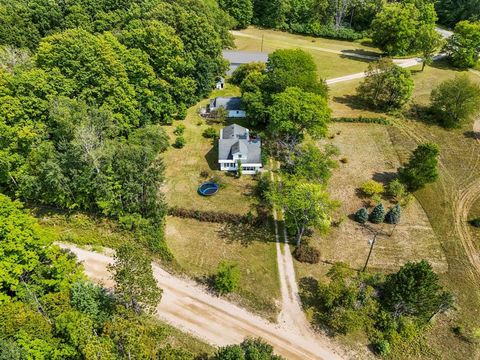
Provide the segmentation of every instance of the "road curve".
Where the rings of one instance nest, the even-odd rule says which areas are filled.
[[[276,353],[290,360],[338,360],[343,358],[332,349],[325,339],[318,337],[313,338],[299,334],[294,330],[280,325],[271,323],[243,309],[224,300],[209,294],[203,288],[188,280],[171,275],[157,265],[153,263],[153,271],[159,287],[163,289],[162,299],[157,309],[157,317],[213,345],[220,346],[241,342],[245,337],[261,337],[273,346]],[[58,244],[63,248],[68,249],[74,253],[83,264],[87,275],[93,280],[111,288],[112,282],[106,266],[113,262],[113,258],[107,255],[82,249],[70,244]]]

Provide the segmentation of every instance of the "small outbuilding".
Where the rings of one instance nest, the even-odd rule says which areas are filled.
[[[242,118],[246,117],[246,112],[242,108],[242,97],[216,97],[218,98],[211,99],[210,103],[207,107],[206,114],[214,114],[223,108],[227,111],[226,117],[231,118]]]

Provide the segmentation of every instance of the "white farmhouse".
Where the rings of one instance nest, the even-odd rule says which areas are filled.
[[[242,173],[247,174],[255,174],[262,168],[261,155],[261,141],[259,137],[250,137],[249,130],[246,128],[236,124],[232,124],[220,130],[220,137],[218,141],[219,157],[218,159],[220,170],[225,171],[237,171],[240,164],[242,168]]]
[[[211,99],[210,103],[207,108],[207,113],[213,114],[217,111],[222,108],[228,111],[227,118],[246,118],[246,111],[241,109],[242,101],[241,97],[216,97],[218,98]]]

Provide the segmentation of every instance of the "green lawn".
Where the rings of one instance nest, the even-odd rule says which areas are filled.
[[[440,277],[445,286],[455,294],[457,310],[439,318],[428,335],[427,342],[434,351],[433,355],[415,355],[415,359],[432,358],[459,359],[474,359],[478,354],[478,349],[475,345],[475,340],[467,341],[461,337],[454,335],[451,329],[460,325],[471,340],[480,328],[480,317],[478,313],[480,300],[478,276],[474,275],[454,224],[457,215],[455,209],[459,203],[459,192],[478,178],[480,167],[480,143],[472,137],[472,123],[465,124],[461,129],[446,130],[436,125],[422,122],[405,115],[400,117],[390,116],[394,121],[393,126],[386,127],[390,144],[387,149],[379,143],[379,137],[372,136],[370,141],[377,150],[370,153],[371,158],[383,157],[388,153],[395,152],[398,161],[403,162],[407,160],[410,153],[418,144],[429,141],[437,143],[440,148],[440,176],[439,181],[414,194],[433,231],[435,239],[446,259],[445,271],[439,271]],[[452,78],[461,72],[451,69],[443,62],[439,62],[421,72],[414,68],[415,88],[411,103],[423,105],[428,105],[431,90],[442,81]],[[355,100],[355,90],[360,80],[331,85],[331,103],[334,116],[389,116],[363,109]],[[351,130],[349,140],[352,147],[358,146],[358,159],[363,155],[364,142],[356,143],[359,139],[358,132]],[[431,238],[422,236],[412,236],[410,242],[412,249]],[[419,255],[434,263],[439,263],[439,258],[415,251],[411,257],[416,259]],[[353,253],[350,245],[346,243],[338,246],[340,252]],[[334,235],[339,230],[333,229],[331,235],[321,240],[324,244],[330,238],[338,242]],[[392,264],[398,265],[397,252],[390,253]],[[360,181],[361,176],[351,172],[352,183]],[[298,267],[300,274],[308,273],[309,269],[303,265]],[[357,267],[364,254],[358,252],[359,260],[352,262],[352,266]],[[480,77],[471,71],[469,75],[473,81],[479,81]],[[323,275],[328,267],[321,264],[318,276]],[[412,226],[422,225],[424,220],[413,220]],[[403,358],[414,355],[402,354],[396,354],[396,358]],[[475,213],[479,207],[478,203],[470,212]],[[341,124],[352,129],[357,125]],[[401,261],[407,260],[399,253]],[[378,125],[364,125],[372,128]],[[332,129],[338,129],[336,123]],[[373,160],[367,158],[367,164]],[[343,186],[340,181],[339,187]]]
[[[209,276],[215,273],[219,262],[226,261],[238,264],[241,272],[241,279],[239,289],[226,297],[274,321],[279,310],[277,303],[280,296],[276,260],[275,239],[271,232],[260,228],[246,227],[240,224],[228,225],[200,222],[195,220],[167,217],[166,240],[169,247],[173,252],[181,270],[193,278],[201,278]]]
[[[237,50],[250,51],[261,51],[263,42],[263,52],[271,52],[277,49],[291,49],[300,48],[310,53],[313,57],[318,69],[318,73],[320,77],[325,79],[337,77],[366,70],[368,66],[368,61],[356,58],[348,57],[339,53],[345,51],[374,56],[379,54],[378,49],[365,46],[358,42],[352,42],[309,37],[291,34],[283,32],[271,30],[265,30],[252,27],[238,32],[242,35],[235,35],[235,43]]]
[[[162,155],[166,169],[166,183],[163,190],[169,205],[195,209],[246,214],[249,210],[253,210],[256,202],[255,197],[251,195],[255,185],[255,181],[250,175],[244,175],[239,179],[229,174],[218,170],[216,141],[202,137],[203,130],[211,126],[218,131],[227,124],[234,121],[228,121],[224,124],[218,123],[209,123],[197,113],[199,108],[206,105],[210,100],[205,100],[188,110],[188,114],[185,120],[177,121],[171,126],[166,126],[165,129],[170,136],[172,144],[176,136],[172,134],[177,125],[182,124],[186,127],[184,135],[186,142],[185,148],[179,149],[171,147]],[[203,197],[197,193],[198,186],[204,181],[212,177],[223,186],[215,196]],[[211,98],[218,96],[230,96],[239,95],[239,89],[227,84],[226,89],[212,93]],[[202,170],[208,172],[209,177],[205,178],[201,177]],[[239,119],[233,122],[242,124],[245,120]]]

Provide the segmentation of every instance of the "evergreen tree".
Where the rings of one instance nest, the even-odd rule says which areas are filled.
[[[369,215],[368,217],[368,212],[366,208],[365,207],[361,207],[355,214],[355,221],[357,221],[359,223],[363,224],[367,222]]]
[[[389,223],[390,224],[398,224],[400,220],[401,214],[401,208],[399,204],[396,204],[395,206],[390,209],[387,213],[385,217],[385,222]]]
[[[375,206],[371,214],[370,215],[370,219],[369,217],[370,222],[377,224],[382,223],[384,220],[385,214],[384,207],[382,203],[379,203],[379,204]]]

